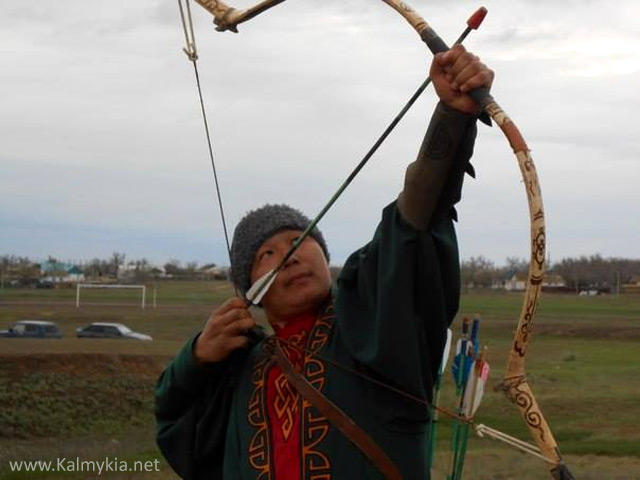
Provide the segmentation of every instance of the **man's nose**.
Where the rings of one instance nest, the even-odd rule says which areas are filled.
[[[299,263],[299,260],[296,253],[294,252],[287,260],[283,266],[283,268],[286,268],[290,266],[291,265]]]

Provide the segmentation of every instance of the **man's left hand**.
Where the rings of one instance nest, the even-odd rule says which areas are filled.
[[[469,52],[461,45],[456,45],[448,51],[436,54],[432,62],[430,70],[430,76],[440,100],[452,108],[466,113],[479,114],[479,107],[467,92],[480,87],[490,88],[494,79],[494,72],[481,62],[478,57]]]

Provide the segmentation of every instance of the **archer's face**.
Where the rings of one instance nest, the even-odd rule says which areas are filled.
[[[328,264],[321,247],[312,237],[307,237],[283,267],[263,299],[261,303],[270,321],[275,322],[285,322],[300,315],[316,311],[328,295],[331,287],[331,277]],[[285,230],[275,234],[264,242],[257,251],[254,258],[251,274],[251,280],[252,284],[270,270],[276,267],[302,232],[297,230]]]

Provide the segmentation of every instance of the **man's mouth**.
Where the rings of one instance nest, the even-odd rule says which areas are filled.
[[[311,273],[300,273],[295,275],[290,278],[285,282],[285,286],[290,286],[303,281],[306,279],[311,277]]]

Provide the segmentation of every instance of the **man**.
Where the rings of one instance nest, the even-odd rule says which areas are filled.
[[[260,303],[276,335],[255,344],[246,334],[256,325],[242,297],[229,299],[211,316],[200,335],[192,338],[160,377],[156,392],[159,447],[174,469],[184,478],[265,479],[328,479],[341,480],[389,478],[428,479],[427,462],[429,427],[429,402],[448,327],[457,312],[459,297],[459,261],[453,221],[465,171],[473,172],[470,164],[479,109],[467,93],[474,88],[491,86],[494,73],[460,45],[435,56],[429,73],[440,99],[416,161],[407,168],[404,189],[396,201],[384,209],[382,219],[371,241],[349,257],[333,290],[328,266],[329,256],[323,236],[316,228],[282,269]],[[232,249],[232,279],[243,295],[259,277],[275,267],[310,221],[298,211],[283,205],[268,205],[247,214],[235,230]],[[300,377],[322,395],[319,401],[308,392],[301,394]],[[331,411],[340,410],[335,419]]]

